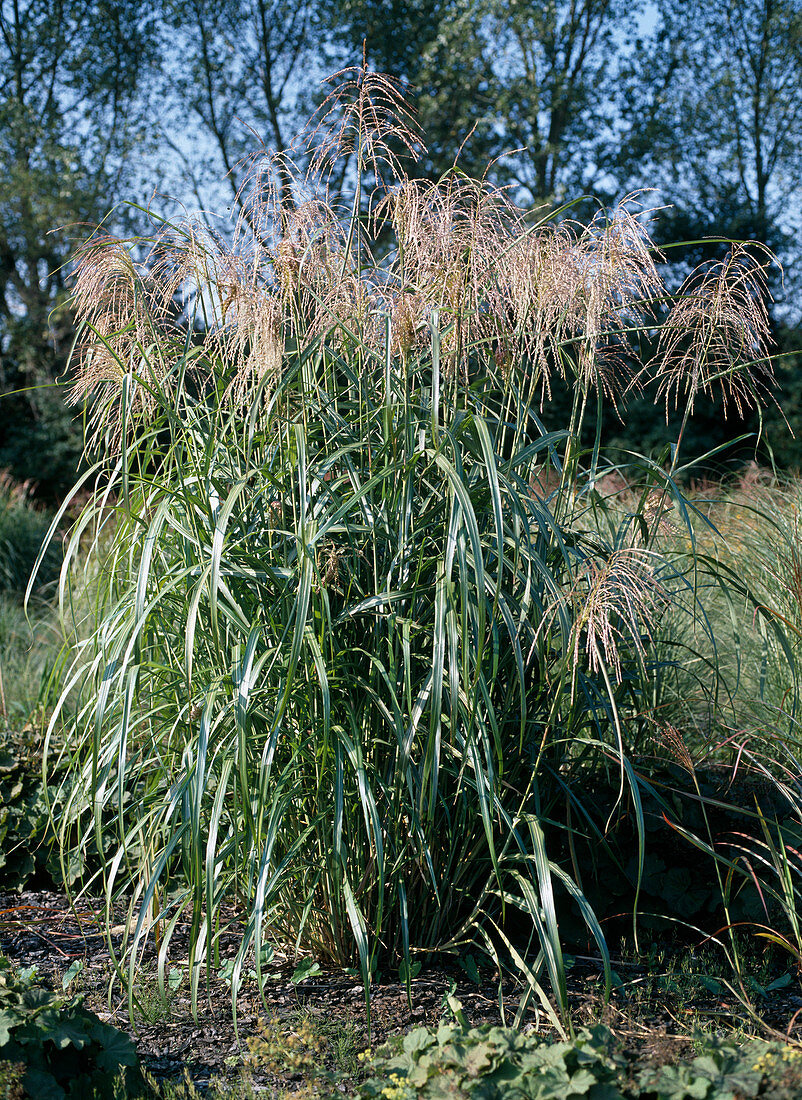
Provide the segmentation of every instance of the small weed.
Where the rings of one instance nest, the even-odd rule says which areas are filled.
[[[172,1007],[177,993],[178,985],[168,979],[165,988],[165,997],[161,994],[156,977],[152,975],[135,982],[133,991],[135,1008],[138,1016],[145,1024],[153,1024],[169,1020],[172,1014]]]
[[[256,1100],[256,1093],[247,1075],[241,1075],[234,1083],[212,1078],[207,1088],[202,1091],[195,1085],[185,1068],[183,1079],[176,1081],[172,1080],[158,1081],[149,1074],[145,1074],[148,1090],[148,1100],[201,1100]]]
[[[325,1042],[308,1020],[304,1020],[295,1028],[287,1028],[279,1019],[275,1018],[261,1028],[259,1034],[247,1039],[249,1053],[246,1064],[260,1069],[275,1077],[300,1079],[307,1085],[311,1085],[327,1075],[322,1067]]]
[[[311,1013],[308,1017],[313,1027],[324,1041],[327,1059],[336,1073],[351,1078],[357,1078],[361,1073],[361,1063],[358,1055],[364,1048],[365,1041],[363,1033],[353,1018],[349,1015],[341,1019]]]
[[[247,1064],[278,1078],[302,1079],[305,1088],[320,1091],[337,1087],[346,1082],[354,1083],[363,1073],[361,1051],[364,1047],[364,1036],[351,1016],[339,1019],[304,1010],[282,1020],[276,1018],[262,1025],[258,1034],[248,1039],[249,1054]]]
[[[61,983],[62,988],[65,992],[72,989],[74,993],[77,992],[85,986],[85,968],[83,959],[74,959],[62,976]]]

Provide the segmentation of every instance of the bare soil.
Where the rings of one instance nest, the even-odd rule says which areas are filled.
[[[263,1003],[254,980],[245,981],[238,1000],[236,1032],[233,1024],[230,986],[215,973],[200,989],[197,1017],[193,1014],[187,979],[171,994],[166,1009],[158,995],[155,946],[147,947],[135,983],[142,1007],[130,1020],[126,997],[112,967],[106,936],[102,903],[83,901],[72,909],[64,895],[41,890],[0,896],[0,951],[21,967],[35,966],[40,980],[58,990],[70,965],[79,959],[84,966],[68,990],[83,995],[85,1006],[134,1037],[142,1063],[156,1079],[180,1078],[186,1069],[201,1090],[212,1080],[236,1079],[248,1055],[247,1041],[267,1019],[288,1022],[310,1015],[330,1027],[338,1024],[355,1050],[365,1049],[369,1041],[364,993],[359,980],[340,971],[324,970],[294,984],[295,959],[277,956],[270,964]],[[617,957],[612,962],[621,985],[605,1005],[599,960],[579,956],[569,971],[569,992],[577,1023],[603,1021],[629,1047],[661,1062],[674,1060],[688,1043],[694,1026],[727,1031],[737,1026],[749,1032],[802,1038],[802,990],[798,975],[767,996],[753,997],[751,1012],[729,989],[708,990],[678,977],[675,988],[655,980],[651,966]],[[371,989],[371,1042],[373,1046],[420,1023],[433,1026],[450,1013],[446,999],[456,995],[470,1024],[511,1022],[521,991],[511,982],[501,982],[507,1019],[501,1020],[498,976],[482,969],[478,985],[458,964],[431,967],[413,979],[411,1009],[403,983],[383,979]],[[186,942],[174,936],[168,968],[187,969]],[[524,1023],[549,1034],[548,1021],[530,1009]],[[254,1086],[276,1082],[252,1072]],[[234,955],[238,944],[234,936],[224,947]],[[112,934],[112,945],[118,946],[120,935]]]

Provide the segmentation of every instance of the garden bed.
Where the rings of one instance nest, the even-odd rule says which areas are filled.
[[[20,967],[36,967],[38,979],[60,991],[67,980],[69,992],[83,994],[85,1006],[134,1037],[143,1067],[158,1081],[180,1080],[186,1071],[201,1090],[214,1080],[233,1084],[245,1069],[254,1086],[296,1088],[302,1080],[290,1058],[282,1080],[248,1065],[248,1039],[263,1033],[268,1020],[278,1034],[293,1033],[304,1021],[321,1041],[326,1059],[347,1076],[359,1074],[358,1054],[369,1045],[363,988],[353,976],[324,968],[299,981],[296,961],[275,955],[262,1004],[254,981],[245,981],[238,1003],[238,1035],[232,1019],[230,987],[223,977],[214,974],[201,994],[197,1019],[193,1015],[186,977],[182,970],[184,942],[177,933],[168,968],[168,1005],[159,998],[154,947],[146,949],[135,990],[141,1003],[131,1023],[125,994],[115,982],[104,931],[101,902],[83,900],[73,911],[64,895],[45,891],[0,895],[0,950]],[[708,950],[664,950],[656,939],[640,959],[630,952],[613,957],[616,987],[605,1005],[601,967],[591,958],[576,957],[569,969],[569,994],[576,1026],[603,1021],[626,1052],[643,1063],[673,1063],[694,1051],[694,1036],[702,1032],[745,1039],[750,1035],[802,1037],[802,990],[798,976],[785,969],[783,957],[747,952],[750,1009],[708,969],[713,960]],[[428,968],[413,981],[411,1010],[404,985],[393,979],[380,981],[371,993],[371,1044],[375,1046],[420,1024],[435,1028],[442,1019],[454,1019],[448,996],[457,998],[470,1025],[501,1024],[497,976],[463,962]],[[546,1021],[528,1012],[523,1029],[556,1038]],[[512,982],[504,984],[508,1025],[518,1000]]]

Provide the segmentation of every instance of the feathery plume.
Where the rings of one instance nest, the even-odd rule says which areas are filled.
[[[768,295],[767,272],[774,258],[767,249],[761,247],[762,259],[755,259],[755,247],[735,244],[726,259],[711,266],[697,269],[685,282],[672,309],[661,328],[657,354],[658,396],[664,398],[668,415],[672,394],[676,408],[682,393],[686,396],[692,413],[696,397],[701,392],[712,398],[716,389],[720,392],[726,416],[730,402],[741,417],[747,409],[763,403],[773,383],[771,363],[767,357],[770,329],[765,299]]]
[[[580,651],[584,646],[591,671],[598,674],[603,664],[612,669],[617,680],[621,679],[621,649],[631,645],[644,659],[647,645],[651,639],[658,610],[667,601],[667,595],[652,571],[652,555],[647,551],[637,548],[625,547],[612,552],[607,560],[600,563],[589,557],[568,596],[574,609],[571,643],[575,665],[579,663]]]
[[[106,429],[106,445],[113,453],[119,447],[124,419],[130,425],[132,419],[145,416],[156,402],[151,389],[164,383],[168,368],[165,358],[170,342],[166,322],[171,304],[149,278],[146,263],[139,265],[133,259],[129,245],[118,237],[92,238],[79,253],[73,299],[77,320],[86,327],[76,374],[70,397],[75,404],[90,402],[89,437],[95,446]],[[127,407],[123,408],[126,378],[130,383],[127,388]]]

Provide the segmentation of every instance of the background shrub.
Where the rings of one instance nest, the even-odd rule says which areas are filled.
[[[52,517],[43,509],[32,503],[27,486],[15,483],[6,474],[0,474],[0,593],[24,593],[49,527]],[[50,584],[58,575],[61,562],[60,547],[57,539],[50,539],[37,575],[37,583],[39,587]]]

